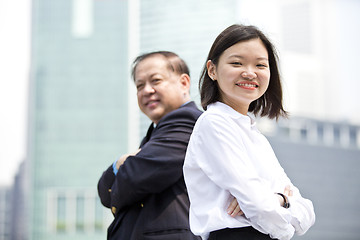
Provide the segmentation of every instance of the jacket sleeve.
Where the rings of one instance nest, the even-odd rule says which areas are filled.
[[[110,208],[111,206],[111,188],[113,184],[115,179],[115,174],[114,176],[112,165],[105,171],[104,171],[98,183],[98,193],[102,204],[106,207]]]
[[[182,177],[182,168],[186,150],[191,133],[196,120],[191,113],[184,111],[175,111],[175,113],[169,114],[162,119],[154,130],[150,140],[141,147],[141,151],[134,156],[128,157],[124,163],[119,169],[111,189],[111,206],[113,206],[118,210],[140,201],[145,198],[150,194],[161,192],[175,183]]]

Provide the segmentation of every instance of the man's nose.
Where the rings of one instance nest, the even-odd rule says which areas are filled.
[[[146,83],[143,90],[145,94],[152,94],[156,91],[155,90],[151,84],[147,83]]]

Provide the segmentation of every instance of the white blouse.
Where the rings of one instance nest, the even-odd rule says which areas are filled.
[[[196,123],[188,146],[183,170],[190,200],[190,228],[193,233],[207,239],[211,231],[227,228],[235,228],[251,226],[263,233],[268,234],[273,238],[284,240],[289,239],[296,233],[301,236],[314,224],[315,216],[312,202],[302,197],[298,189],[293,185],[280,165],[268,141],[257,129],[253,120],[248,116],[242,115],[227,105],[217,102],[208,106],[207,110],[200,117]],[[286,209],[280,206],[278,197],[275,193],[283,193],[286,185],[290,185],[294,195],[289,198],[290,208]],[[232,218],[227,212],[227,207],[235,196],[244,215]]]

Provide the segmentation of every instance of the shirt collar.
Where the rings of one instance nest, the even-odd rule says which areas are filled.
[[[192,101],[190,100],[186,102],[181,105],[180,107],[184,106],[190,102]]]
[[[180,107],[182,107],[191,102],[191,100],[190,100],[186,102],[181,105]],[[153,122],[153,127],[156,128],[157,124]]]
[[[251,126],[249,127],[254,127],[256,126],[256,122],[253,118],[248,115],[244,115],[238,112],[228,105],[221,102],[214,102],[216,103],[209,104],[207,107],[208,110],[213,109],[210,111],[217,109],[221,110],[223,112],[233,118],[247,123]]]

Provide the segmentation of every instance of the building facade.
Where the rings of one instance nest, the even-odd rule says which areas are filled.
[[[29,234],[32,240],[51,239],[105,239],[106,230],[112,218],[110,211],[102,206],[97,195],[97,182],[102,173],[118,156],[127,152],[130,138],[128,131],[129,119],[128,90],[129,82],[128,19],[128,1],[64,0],[33,0],[32,19],[32,39],[29,120],[28,154],[30,179]]]
[[[328,103],[324,95],[337,92],[329,86],[319,87],[329,78],[332,82],[334,77],[322,66],[317,69],[316,65],[327,59],[334,59],[330,52],[318,48],[324,40],[328,46],[341,46],[338,42],[332,43],[331,32],[322,27],[322,20],[314,19],[318,9],[325,8],[321,13],[325,16],[327,8],[332,14],[339,1],[320,1],[298,0],[291,2],[280,0],[276,1],[228,0],[219,1],[197,0],[171,1],[163,0],[33,0],[32,43],[29,108],[28,163],[25,168],[29,176],[28,236],[30,240],[56,239],[105,239],[107,228],[112,218],[111,213],[100,204],[96,189],[97,182],[102,172],[120,155],[134,150],[150,124],[146,116],[139,114],[132,82],[129,74],[131,62],[137,54],[151,51],[166,50],[177,52],[190,66],[192,80],[191,95],[199,107],[198,80],[207,54],[216,36],[226,27],[234,23],[256,24],[265,30],[279,45],[281,59],[290,111],[295,115],[310,115],[319,119],[337,115],[341,109],[336,102],[336,111],[330,113],[333,99]],[[358,184],[359,128],[350,124],[297,118],[289,122],[279,122],[278,128],[270,125],[269,138],[279,159],[290,177],[303,190],[304,196],[314,200],[317,223],[303,239],[357,239],[360,219],[352,213],[360,211],[355,202],[348,197],[343,205],[342,191],[334,191],[348,184],[353,190],[349,197],[359,198]],[[348,214],[346,221],[340,222],[335,210],[341,204],[341,212]],[[343,17],[346,8],[339,8]],[[320,29],[326,33],[318,36]],[[259,16],[267,21],[262,23]],[[335,227],[339,223],[340,231]],[[301,65],[302,61],[310,64]],[[349,67],[343,66],[342,71]]]
[[[191,82],[191,89],[190,91],[192,99],[200,106],[200,98],[198,88],[198,83],[201,70],[204,64],[212,43],[216,37],[222,30],[236,21],[238,10],[238,6],[241,1],[234,0],[212,1],[200,0],[194,1],[190,0],[178,1],[154,0],[150,1],[146,0],[140,0],[139,35],[139,52],[143,53],[162,50],[173,51],[183,58],[190,68]],[[140,125],[141,136],[145,135],[150,122],[142,113],[140,119],[141,127]]]
[[[27,168],[28,161],[24,160],[26,161],[22,161],[20,165],[11,188],[11,202],[9,206],[11,210],[11,214],[8,218],[10,222],[10,228],[9,226],[10,236],[10,240],[29,240],[29,204],[28,206],[29,198],[29,177],[28,173]]]
[[[0,189],[0,239],[5,240],[10,240],[11,232],[10,233],[11,224],[10,220],[11,212],[11,190],[9,187],[1,186]]]
[[[295,118],[287,121],[280,121],[278,125],[274,127],[272,133],[268,131],[268,138],[281,164],[292,181],[300,190],[303,196],[312,200],[315,209],[316,219],[315,225],[303,236],[297,236],[293,239],[312,240],[335,240],[339,239],[350,240],[354,240],[359,238],[360,230],[360,207],[357,201],[360,197],[360,126],[342,122],[321,121],[312,119],[300,118]]]

